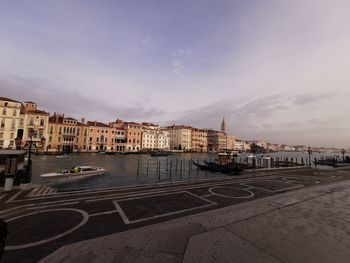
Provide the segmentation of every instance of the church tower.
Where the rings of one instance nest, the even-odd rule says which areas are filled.
[[[221,131],[225,133],[227,133],[227,129],[226,125],[225,118],[223,118],[221,126]]]

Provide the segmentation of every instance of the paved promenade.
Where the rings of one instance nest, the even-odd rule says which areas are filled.
[[[41,196],[31,192],[15,192],[0,195],[1,207],[0,216],[9,222],[10,235],[3,262],[197,262],[347,262],[350,257],[350,188],[350,171],[344,168],[330,170],[298,169],[254,172],[243,176],[138,187],[57,193],[51,189],[41,190]]]

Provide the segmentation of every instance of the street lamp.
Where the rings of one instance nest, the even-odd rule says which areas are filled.
[[[29,143],[28,160],[27,169],[26,174],[25,183],[30,183],[31,181],[31,170],[32,164],[31,155],[32,145],[33,143],[32,138],[35,134],[35,131],[33,129],[29,129],[28,134],[28,135],[30,139]]]
[[[311,166],[311,157],[312,151],[310,147],[310,145],[307,150],[309,157],[309,166]]]

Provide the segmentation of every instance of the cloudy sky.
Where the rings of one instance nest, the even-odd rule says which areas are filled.
[[[41,108],[51,112],[61,112],[77,118],[84,117],[92,120],[111,121],[117,118],[138,121],[153,121],[162,124],[189,124],[202,128],[219,128],[222,118],[226,118],[231,133],[242,139],[265,139],[277,143],[300,144],[319,146],[350,147],[350,31],[350,2],[346,0],[255,0],[219,0],[114,0],[108,1],[72,0],[26,0],[0,0],[0,95],[20,100],[32,100],[37,102]]]

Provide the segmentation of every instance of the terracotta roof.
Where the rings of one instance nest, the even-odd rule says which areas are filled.
[[[28,110],[27,113],[28,113],[31,114],[29,113],[36,114],[49,115],[49,113],[41,110]]]
[[[110,127],[110,126],[104,123],[96,121],[89,121],[88,120],[87,125],[91,126],[106,127]]]
[[[14,102],[21,103],[21,102],[8,98],[4,97],[0,97],[0,101],[5,101]]]

